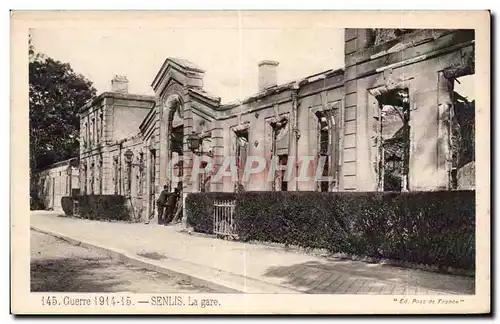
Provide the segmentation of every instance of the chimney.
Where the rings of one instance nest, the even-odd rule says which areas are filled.
[[[126,76],[116,75],[115,75],[111,81],[111,91],[113,92],[124,93],[128,93],[128,84],[129,82]]]
[[[259,73],[258,88],[259,92],[263,91],[266,89],[273,87],[277,85],[277,67],[279,64],[279,62],[267,60],[259,62],[258,66],[259,68]]]

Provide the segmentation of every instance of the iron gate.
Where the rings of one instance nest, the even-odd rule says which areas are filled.
[[[224,235],[230,236],[235,235],[234,226],[234,220],[235,200],[214,200],[214,234]]]

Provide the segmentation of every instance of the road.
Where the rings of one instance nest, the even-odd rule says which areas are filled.
[[[31,292],[119,292],[142,293],[215,293],[220,292],[211,288],[191,282],[189,277],[180,275],[167,275],[139,268],[119,262],[97,251],[74,245],[70,243],[42,233],[31,231]]]

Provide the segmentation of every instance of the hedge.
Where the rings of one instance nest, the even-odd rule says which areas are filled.
[[[334,253],[340,252],[361,256],[378,257],[433,265],[448,266],[466,269],[475,269],[475,191],[438,191],[428,192],[390,193],[386,192],[244,192],[236,195],[235,223],[236,233],[242,241],[252,240],[274,242],[309,248],[322,248]],[[192,218],[189,222],[197,232],[202,227],[197,224],[197,220],[203,219],[203,224],[210,224],[213,208],[207,194],[191,194],[186,202],[189,211],[191,202],[196,202],[197,218]]]
[[[186,206],[187,224],[192,227],[194,231],[202,233],[213,234],[214,221],[213,216],[213,206],[214,200],[233,200],[237,197],[235,193],[216,192],[204,193],[188,194],[185,202]]]
[[[61,205],[65,215],[69,216],[73,216],[74,206],[74,200],[76,199],[75,197],[63,196],[61,199]]]
[[[127,201],[126,197],[118,195],[82,195],[74,197],[62,197],[62,206],[66,215],[71,215],[72,213],[73,202],[69,203],[69,199],[74,199],[78,201],[79,216],[83,218],[94,220],[107,220],[132,221],[133,218],[127,205]],[[69,211],[71,208],[71,214]]]
[[[30,199],[30,210],[45,210],[46,208],[44,201],[38,197],[35,196]]]

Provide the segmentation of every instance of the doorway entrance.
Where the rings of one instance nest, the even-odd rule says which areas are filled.
[[[156,152],[153,148],[153,150],[150,150],[150,154],[149,181],[149,209],[150,219],[154,217],[155,209],[155,193],[156,165]]]
[[[50,208],[53,209],[54,209],[55,205],[55,177],[51,178],[51,201]]]
[[[379,181],[380,186],[383,191],[395,191],[397,192],[409,190],[409,170],[410,148],[410,105],[408,88],[391,90],[377,97],[379,103],[380,113],[378,129],[379,135],[380,164]]]
[[[178,177],[175,179],[182,179],[183,175],[183,147],[184,129],[183,125],[175,127],[171,127],[170,138],[170,150],[169,154],[170,160],[175,159],[173,160],[177,162],[172,166],[172,176],[170,179],[170,190],[176,187],[181,180],[176,180],[173,178]]]

